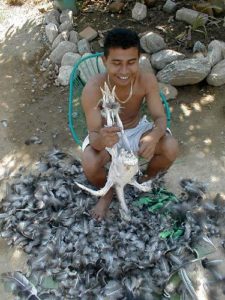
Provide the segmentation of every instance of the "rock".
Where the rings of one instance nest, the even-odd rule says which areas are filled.
[[[137,2],[136,3],[133,9],[132,10],[132,18],[138,21],[140,21],[146,18],[147,14],[147,6],[141,3]]]
[[[71,73],[73,69],[73,67],[71,66],[61,66],[59,70],[59,73],[57,79],[58,83],[64,86],[67,86],[69,83]]]
[[[225,53],[225,43],[221,41],[215,40],[214,40],[210,42],[208,46],[208,53],[206,57],[207,57],[211,66],[212,67],[224,58],[223,53],[224,51]]]
[[[52,23],[48,23],[50,24],[46,25],[45,30],[47,37],[50,43],[52,43],[58,34],[58,29],[56,25]]]
[[[77,52],[77,46],[75,44],[68,41],[61,41],[56,48],[51,52],[50,57],[51,61],[57,64],[61,64],[62,57],[63,57],[65,53],[70,52]]]
[[[82,56],[84,53],[88,53],[91,52],[90,46],[88,41],[85,39],[81,39],[83,40],[78,41],[78,51]]]
[[[150,55],[148,54],[141,54],[139,60],[139,65],[141,69],[141,70],[152,73],[154,74],[155,72],[153,68],[152,67],[150,60]]]
[[[79,34],[82,39],[86,39],[87,41],[91,41],[95,39],[98,35],[97,31],[92,28],[92,27],[89,26],[87,27],[82,31]]]
[[[207,59],[205,58],[198,58],[194,59],[187,59],[173,62],[168,65],[156,74],[159,81],[164,83],[168,83],[175,86],[191,85],[202,81],[209,74],[211,67]]]
[[[207,78],[207,82],[209,85],[216,86],[220,86],[225,84],[225,59],[223,59],[223,60],[216,64],[212,69],[210,73]]]
[[[60,16],[60,22],[61,24],[65,22],[66,21],[70,21],[68,22],[73,23],[73,14],[72,10],[66,9],[64,10],[63,10]]]
[[[65,53],[63,57],[61,62],[61,66],[69,65],[70,66],[74,66],[75,63],[80,59],[81,55],[77,53],[70,52],[66,52],[68,53]]]
[[[52,47],[52,49],[55,49],[58,45],[59,43],[63,41],[67,41],[69,37],[69,35],[68,31],[64,31],[60,33],[53,42]]]
[[[44,23],[47,24],[52,23],[56,25],[58,28],[59,24],[59,18],[60,14],[58,10],[54,9],[52,10],[45,15],[45,18]]]
[[[168,0],[167,0],[163,7],[163,11],[165,11],[167,13],[173,13],[176,9],[177,5],[174,1]]]
[[[193,53],[200,53],[204,54],[204,57],[207,53],[207,50],[205,45],[199,41],[196,41],[193,47]]]
[[[68,21],[63,22],[59,27],[59,32],[67,31],[71,31],[73,28],[73,23],[72,22],[67,20]]]
[[[109,12],[113,13],[117,13],[121,11],[123,9],[124,5],[124,4],[125,3],[121,2],[115,1],[117,2],[112,2],[108,7]]]
[[[156,53],[152,54],[151,59],[151,63],[153,67],[159,70],[163,69],[165,66],[172,62],[176,60],[181,60],[185,58],[185,55],[176,51],[168,49],[164,50],[162,50]]]
[[[70,30],[69,37],[69,41],[73,43],[77,44],[79,39],[78,34],[79,33],[73,30],[71,32]]]
[[[46,58],[43,62],[41,66],[43,67],[41,68],[48,68],[50,64],[50,59],[48,58]]]
[[[167,46],[166,45],[163,38],[158,34],[153,32],[148,32],[148,33],[141,37],[140,41],[141,45],[145,52],[152,54],[150,53],[154,53],[163,49]]]
[[[194,10],[186,8],[181,8],[183,9],[177,10],[176,15],[176,20],[183,21],[191,25],[195,22],[197,18],[201,18],[202,20],[202,24],[205,25],[208,19],[208,15],[206,14],[200,13]]]
[[[168,101],[169,100],[176,99],[176,98],[178,94],[178,93],[177,89],[173,86],[172,85],[160,82],[158,83],[159,85],[159,90],[162,91]]]

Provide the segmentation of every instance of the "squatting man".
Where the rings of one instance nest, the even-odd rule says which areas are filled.
[[[141,50],[140,45],[140,40],[137,34],[133,31],[121,28],[116,28],[108,32],[104,42],[104,52],[103,61],[106,68],[106,73],[95,75],[88,81],[84,88],[82,95],[82,104],[85,114],[87,124],[88,134],[83,144],[82,161],[83,170],[89,182],[98,188],[104,187],[107,177],[106,165],[110,160],[110,156],[105,147],[111,148],[117,143],[121,143],[119,127],[105,127],[105,120],[102,116],[101,111],[101,100],[102,96],[101,87],[103,90],[105,81],[111,90],[115,85],[115,98],[119,103],[121,108],[119,114],[123,124],[125,132],[131,146],[131,150],[148,161],[147,167],[141,179],[142,183],[154,177],[160,172],[166,171],[172,164],[178,155],[178,143],[166,127],[166,117],[163,105],[160,98],[157,81],[154,74],[144,71],[139,68],[139,58]],[[105,195],[100,198],[95,206],[92,210],[92,215],[95,219],[99,220],[103,219],[106,215],[113,197],[113,187]],[[152,122],[149,122],[146,117],[142,117],[140,112],[144,99],[145,99]]]

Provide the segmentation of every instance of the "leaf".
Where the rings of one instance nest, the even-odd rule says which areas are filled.
[[[165,239],[173,234],[175,232],[172,230],[166,230],[162,231],[159,235],[160,238]]]
[[[139,203],[142,205],[145,205],[151,203],[152,201],[153,200],[148,197],[142,197],[139,199]]]
[[[175,231],[174,232],[172,235],[173,238],[177,238],[183,235],[184,231],[184,230],[180,228]]]
[[[165,205],[162,203],[157,203],[148,208],[149,211],[152,212],[153,212],[163,207]]]

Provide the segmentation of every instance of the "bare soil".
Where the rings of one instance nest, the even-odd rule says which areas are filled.
[[[43,26],[41,20],[43,16],[36,7],[29,4],[18,7],[8,7],[3,1],[0,5],[0,142],[0,176],[1,184],[0,193],[1,199],[5,191],[5,184],[21,165],[31,166],[41,155],[54,147],[58,147],[63,150],[79,158],[81,152],[71,137],[67,124],[68,88],[54,86],[45,73],[40,72],[40,62],[49,50],[48,45],[43,42]],[[179,182],[181,178],[188,177],[205,182],[208,187],[209,194],[221,193],[225,199],[224,179],[225,175],[225,86],[216,88],[207,86],[205,82],[198,85],[179,88],[178,98],[170,103],[172,114],[172,130],[180,145],[180,155],[166,176],[168,188],[175,193],[179,191]],[[212,25],[207,28],[207,37],[202,33],[193,31],[191,43],[187,43],[187,41],[177,42],[175,37],[186,30],[185,24],[175,21],[167,23],[170,16],[159,10],[159,6],[165,1],[157,1],[156,10],[149,10],[147,21],[137,22],[132,20],[130,8],[135,1],[129,1],[126,9],[120,14],[112,14],[104,11],[105,1],[98,1],[98,12],[92,2],[86,3],[87,8],[92,5],[88,12],[82,12],[75,18],[77,32],[89,25],[100,31],[109,30],[114,26],[128,27],[134,29],[139,33],[143,33],[149,30],[154,30],[164,37],[169,47],[191,55],[191,47],[196,40],[207,42],[213,39],[225,39],[225,27]],[[25,256],[19,251],[8,247],[5,241],[0,240],[0,271],[4,272],[25,268]],[[35,135],[41,139],[43,143],[26,145],[25,141]],[[97,51],[102,50],[97,41],[92,44],[93,50]],[[0,289],[1,299],[12,299]],[[185,1],[178,1],[180,6],[184,5],[188,7]],[[47,88],[43,87],[47,82]]]

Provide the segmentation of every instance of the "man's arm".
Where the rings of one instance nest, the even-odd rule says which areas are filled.
[[[149,160],[154,156],[156,146],[160,139],[165,134],[166,130],[166,116],[163,105],[160,98],[159,90],[157,81],[154,74],[144,74],[144,78],[145,92],[146,90],[145,96],[148,107],[149,112],[154,122],[153,128],[150,133],[146,134],[141,138],[140,143],[139,154],[146,159]]]
[[[111,147],[119,140],[117,133],[121,130],[117,127],[112,127],[108,128],[103,125],[101,113],[100,108],[100,103],[102,96],[100,89],[100,85],[98,80],[95,78],[89,81],[85,86],[83,90],[81,101],[83,109],[85,114],[87,126],[89,134],[90,144],[95,150],[100,151],[107,147]]]
[[[167,123],[165,111],[160,96],[159,88],[158,87],[158,83],[154,74],[147,74],[145,75],[149,78],[145,81],[148,83],[146,87],[146,99],[148,107],[149,112],[153,121],[154,121],[154,127],[152,131],[152,133],[157,140],[159,141],[160,138],[165,134],[166,130],[166,125]]]

